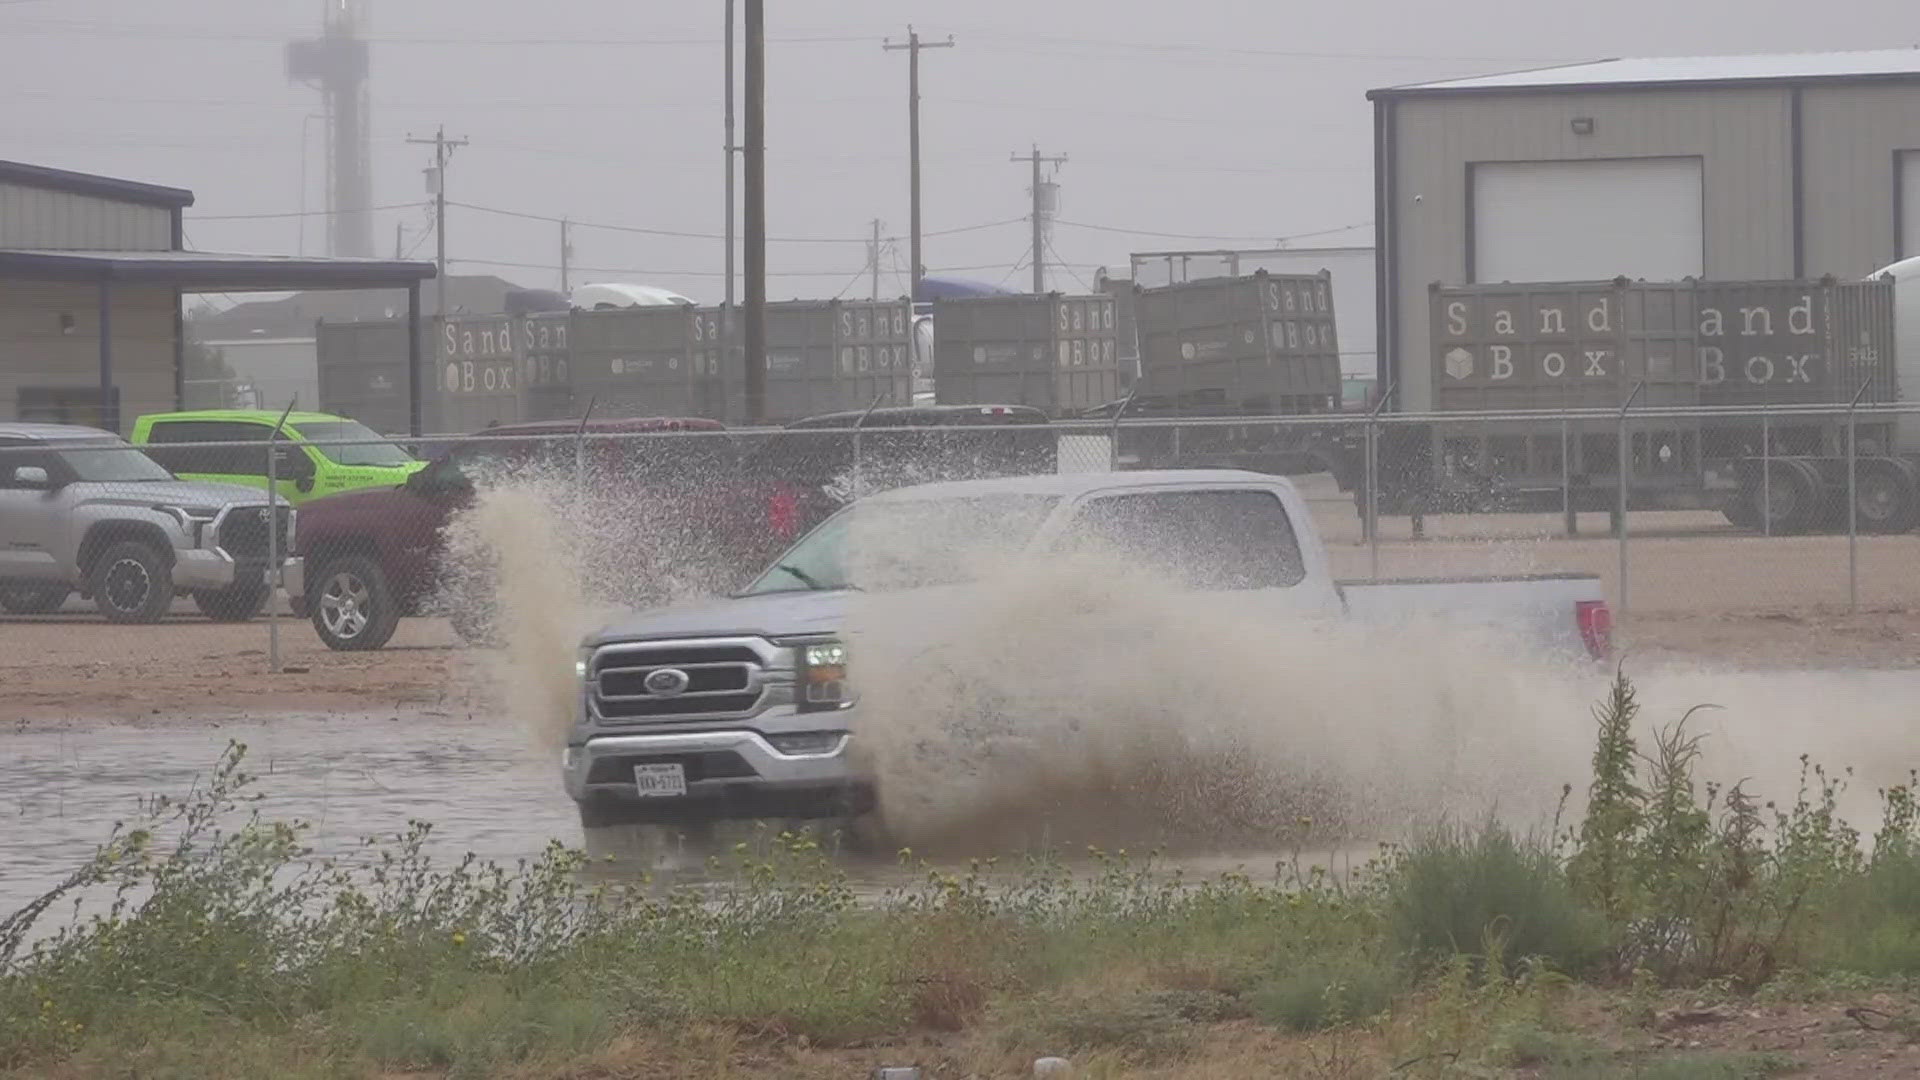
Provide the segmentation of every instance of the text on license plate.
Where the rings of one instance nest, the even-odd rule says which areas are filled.
[[[636,786],[639,795],[645,797],[660,797],[683,796],[688,792],[683,764],[677,763],[637,764],[634,768]]]

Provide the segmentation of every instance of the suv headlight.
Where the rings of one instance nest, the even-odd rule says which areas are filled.
[[[851,704],[851,695],[847,682],[848,649],[843,641],[823,641],[796,646],[798,690],[797,705],[801,712],[836,710]]]
[[[153,509],[173,517],[179,525],[181,531],[190,537],[196,546],[200,543],[202,530],[216,519],[219,513],[219,508],[189,506],[161,505]]]

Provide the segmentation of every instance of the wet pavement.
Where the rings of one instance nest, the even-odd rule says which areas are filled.
[[[0,736],[0,812],[8,820],[0,845],[0,911],[12,911],[80,865],[117,822],[141,819],[144,801],[156,795],[179,797],[209,777],[231,740],[247,744],[244,770],[257,778],[248,789],[262,818],[310,822],[309,840],[319,855],[349,855],[364,836],[400,833],[413,818],[433,823],[432,850],[454,858],[468,852],[503,863],[538,854],[551,837],[577,843],[578,820],[559,783],[557,761],[548,761],[523,734],[507,726],[438,718],[333,716],[244,723],[80,727],[20,731]]]

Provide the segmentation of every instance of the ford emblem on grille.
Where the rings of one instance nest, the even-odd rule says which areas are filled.
[[[684,671],[673,668],[661,668],[651,672],[645,677],[644,686],[648,693],[657,697],[673,697],[684,693],[690,685],[690,676]]]

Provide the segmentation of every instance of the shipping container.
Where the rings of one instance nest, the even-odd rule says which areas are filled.
[[[883,405],[909,405],[912,401],[913,318],[909,300],[884,301],[791,301],[771,303],[766,306],[766,419],[775,422],[787,422],[821,414],[866,407],[877,400]]]
[[[935,394],[938,405],[1005,404],[1029,406],[1056,415],[1074,414],[1113,400],[1118,394],[1118,344],[1115,300],[1108,295],[1014,295],[934,301],[936,337]]]
[[[1431,308],[1436,404],[1440,411],[1617,408],[1644,382],[1635,405],[1690,406],[1700,402],[1700,375],[1695,343],[1698,297],[1691,285],[1614,282],[1433,286]]]
[[[461,433],[521,419],[523,404],[521,365],[515,350],[514,318],[503,316],[456,316],[441,323],[422,321],[424,369],[421,374],[421,416],[423,433]],[[407,433],[410,427],[406,324],[403,319],[319,324],[316,328],[316,357],[321,411],[347,416],[389,435]]]
[[[1271,274],[1311,274],[1325,271],[1331,274],[1343,377],[1377,377],[1376,252],[1372,246],[1167,251],[1134,253],[1129,259],[1135,281],[1146,287],[1212,278],[1250,275],[1262,269]],[[1123,354],[1128,313],[1122,310]]]
[[[521,361],[521,379],[526,398],[522,419],[532,421],[559,419],[577,415],[585,403],[576,406],[573,392],[571,345],[572,316],[570,312],[559,311],[522,315],[516,320],[519,330],[515,346]]]
[[[1859,392],[1863,403],[1895,401],[1893,333],[1893,286],[1890,281],[1842,282],[1822,281],[1699,282],[1694,287],[1697,294],[1696,348],[1699,359],[1703,404],[1726,406],[1847,403]]]
[[[1276,275],[1260,271],[1248,276],[1212,278],[1137,290],[1134,310],[1140,340],[1143,393],[1218,411],[1262,415],[1289,415],[1337,411],[1341,392],[1339,351],[1330,274]]]
[[[592,400],[594,416],[659,416],[721,418],[725,399],[719,349],[722,310],[677,305],[593,311],[577,310],[571,315],[571,372],[573,397],[581,409]]]

